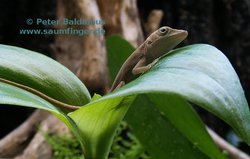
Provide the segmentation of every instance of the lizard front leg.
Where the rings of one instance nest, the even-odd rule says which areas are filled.
[[[159,58],[155,59],[152,63],[146,65],[146,59],[144,56],[135,66],[132,71],[133,74],[136,75],[141,74],[147,71],[158,62]]]

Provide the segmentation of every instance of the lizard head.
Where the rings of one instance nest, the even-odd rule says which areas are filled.
[[[155,59],[163,55],[171,50],[175,47],[186,38],[188,34],[187,31],[183,30],[173,29],[169,27],[165,26],[160,28],[151,34],[146,40],[146,53],[149,58]]]

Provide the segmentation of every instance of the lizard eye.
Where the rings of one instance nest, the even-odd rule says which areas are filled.
[[[163,27],[158,30],[161,35],[166,34],[168,30],[166,27]]]

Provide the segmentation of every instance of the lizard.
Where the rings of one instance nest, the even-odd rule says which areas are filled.
[[[163,26],[157,30],[152,33],[137,49],[131,54],[123,64],[118,72],[117,76],[116,76],[111,88],[110,87],[110,92],[116,89],[121,87],[132,80],[137,76],[147,71],[159,60],[161,56],[166,54],[167,53],[175,47],[187,37],[188,33],[187,31],[183,30],[174,29],[167,26]]]

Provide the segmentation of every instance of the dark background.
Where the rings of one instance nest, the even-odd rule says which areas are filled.
[[[182,45],[186,45],[196,43],[207,43],[215,46],[223,52],[229,59],[238,74],[248,101],[250,100],[250,57],[249,53],[250,49],[250,0],[162,0],[155,1],[151,0],[138,0],[139,12],[141,16],[142,23],[146,21],[148,15],[152,9],[160,9],[164,11],[164,16],[161,24],[170,26],[174,28],[188,29],[189,35]],[[34,28],[38,26],[28,26],[26,23],[26,18],[56,19],[56,0],[44,0],[40,1],[28,0],[0,0],[0,43],[5,44],[18,46],[43,53],[50,56],[51,50],[51,45],[54,41],[54,37],[49,35],[19,35],[19,29]],[[0,133],[0,138],[21,123],[33,110],[29,108],[9,107],[11,108],[0,107],[0,123],[1,128]],[[229,129],[229,127],[221,121],[217,119],[203,110],[197,109],[206,123],[217,131],[220,135],[224,136]],[[39,29],[45,26],[40,25]]]

